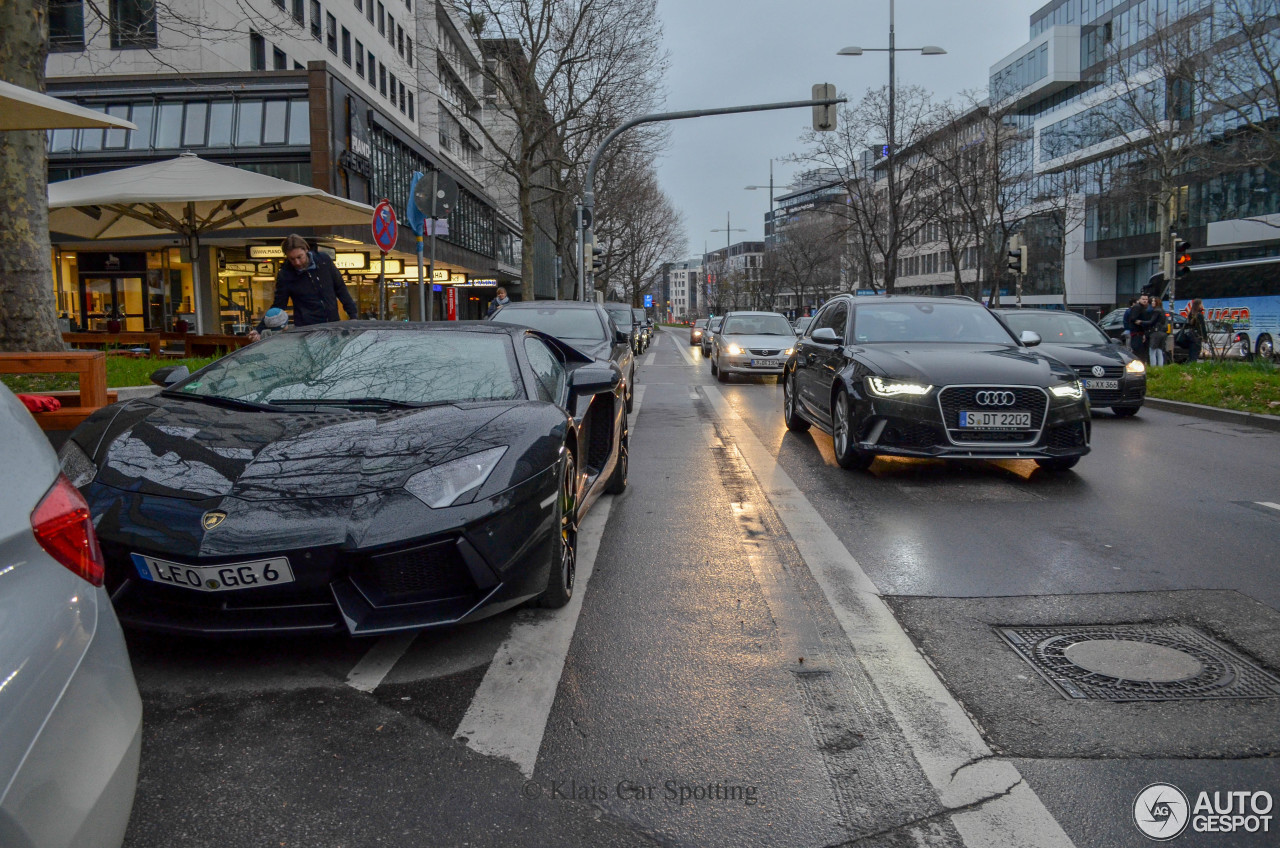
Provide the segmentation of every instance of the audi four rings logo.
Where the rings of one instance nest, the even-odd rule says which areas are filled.
[[[978,391],[975,396],[976,403],[980,405],[991,406],[1012,406],[1016,401],[1016,397],[1013,391]]]

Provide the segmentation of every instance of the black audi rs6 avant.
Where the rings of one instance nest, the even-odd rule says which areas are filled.
[[[550,608],[566,604],[574,589],[577,523],[603,492],[621,492],[627,484],[628,440],[619,369],[533,330],[489,324],[396,324],[352,321],[291,330],[246,347],[191,375],[171,374],[161,394],[105,407],[73,432],[60,454],[62,468],[89,503],[106,562],[106,583],[120,619],[130,626],[174,632],[236,634],[332,631],[369,634],[470,621],[533,599]]]
[[[840,296],[826,303],[806,329],[784,369],[784,421],[791,431],[805,431],[813,424],[832,435],[836,459],[845,468],[867,468],[877,455],[955,459],[1033,459],[1046,470],[1069,470],[1090,448],[1090,404],[1075,371],[1060,361],[1037,352],[1038,334],[1025,332],[1019,339],[983,305],[961,298],[905,296]]]

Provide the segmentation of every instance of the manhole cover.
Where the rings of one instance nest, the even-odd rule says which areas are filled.
[[[1280,680],[1199,631],[1182,625],[1101,625],[1095,626],[997,628],[1001,637],[1066,698],[1123,701],[1280,697]]]

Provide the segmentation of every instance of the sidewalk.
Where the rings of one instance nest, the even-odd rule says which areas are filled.
[[[1257,427],[1280,432],[1280,416],[1266,415],[1158,398],[1147,396],[1144,404],[1152,408],[1206,419]]]

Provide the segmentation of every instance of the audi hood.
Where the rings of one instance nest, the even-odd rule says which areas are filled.
[[[1076,373],[1064,363],[1037,350],[1012,346],[972,344],[905,343],[862,345],[851,348],[851,353],[883,377],[916,381],[937,386],[962,384],[1027,385],[1047,387],[1075,380]]]

